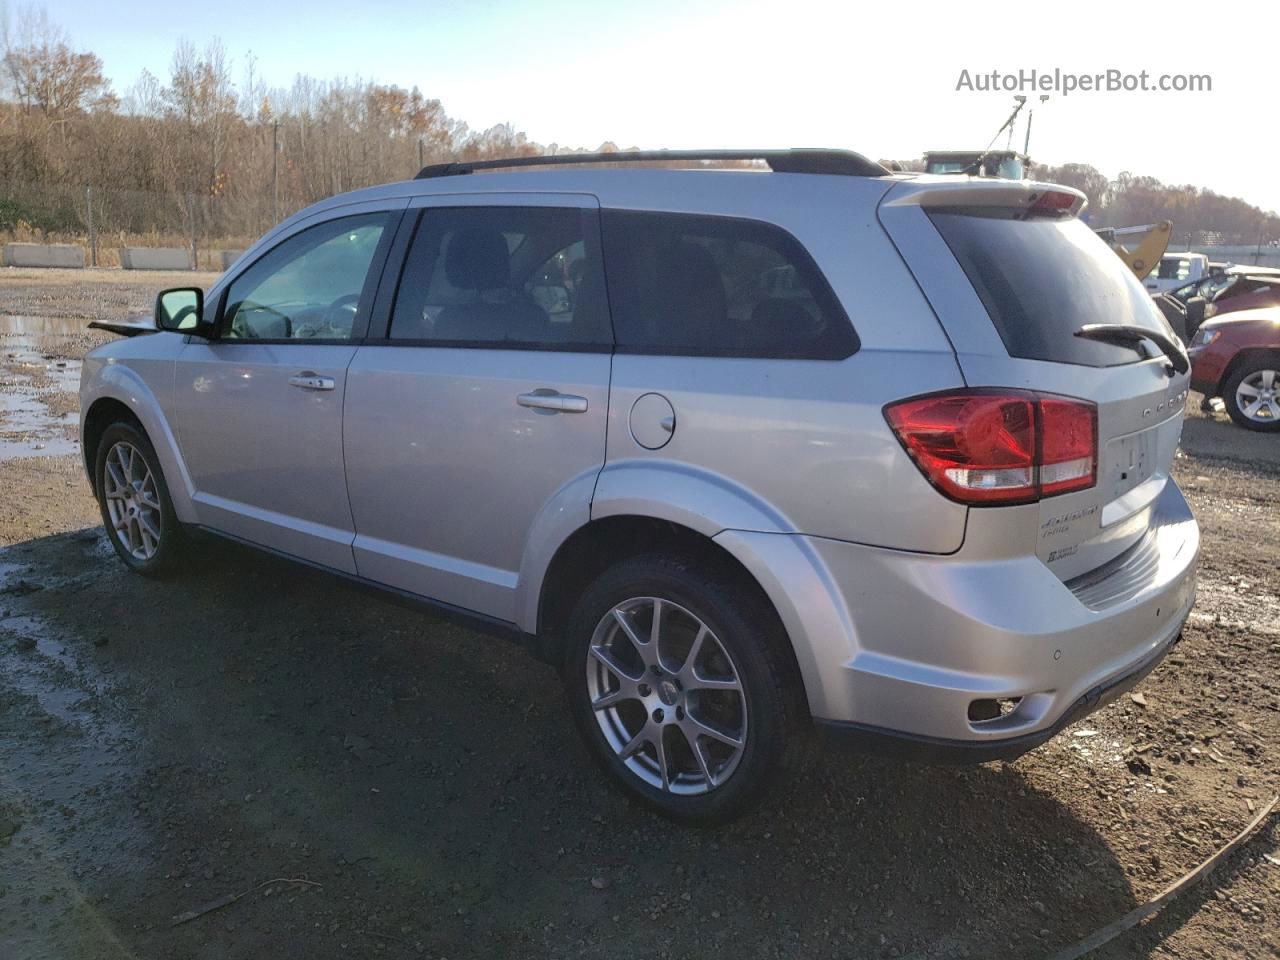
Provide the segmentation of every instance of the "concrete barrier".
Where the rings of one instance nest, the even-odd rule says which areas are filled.
[[[220,252],[221,260],[221,267],[223,271],[229,269],[234,262],[246,251],[243,250],[225,250]]]
[[[191,270],[189,252],[184,248],[165,248],[121,247],[120,252],[121,268],[131,270]]]
[[[85,249],[79,245],[63,244],[7,243],[4,247],[4,263],[9,266],[18,267],[82,268],[85,264]]]

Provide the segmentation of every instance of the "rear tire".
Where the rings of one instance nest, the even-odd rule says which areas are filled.
[[[573,718],[595,759],[627,793],[672,819],[699,824],[724,823],[744,813],[772,784],[797,738],[800,700],[786,641],[776,615],[763,598],[731,572],[699,558],[653,554],[628,559],[607,570],[586,589],[570,616],[563,674]],[[655,616],[660,624],[655,642],[653,627]]]
[[[117,421],[106,428],[98,442],[94,476],[101,514],[108,538],[120,559],[134,572],[150,577],[160,577],[174,573],[189,544],[176,515],[154,447],[139,427],[127,421]]]
[[[1227,413],[1235,423],[1247,429],[1262,432],[1280,432],[1280,355],[1267,355],[1246,361],[1223,383],[1221,394]]]

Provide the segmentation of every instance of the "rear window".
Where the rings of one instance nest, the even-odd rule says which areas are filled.
[[[948,245],[982,301],[1011,357],[1092,366],[1112,366],[1145,359],[1143,349],[1079,338],[1073,334],[1087,323],[1133,324],[1172,336],[1172,332],[1140,283],[1109,247],[1080,220],[1014,219],[1014,214],[932,212],[929,217]]]
[[[1158,278],[1165,279],[1186,280],[1190,275],[1190,261],[1185,259],[1163,258],[1157,269]]]

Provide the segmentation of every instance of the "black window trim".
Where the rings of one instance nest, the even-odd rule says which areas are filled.
[[[572,209],[579,211],[591,228],[584,231],[584,239],[591,239],[603,273],[606,306],[612,338],[609,343],[571,343],[477,340],[391,339],[390,327],[413,240],[429,212],[444,209],[492,209],[503,204],[458,203],[364,211],[326,219],[290,233],[244,266],[224,285],[218,300],[215,344],[318,345],[459,349],[741,359],[758,359],[821,362],[842,362],[860,351],[862,344],[855,326],[823,271],[798,237],[777,223],[752,217],[643,208],[561,206],[554,203],[510,205],[514,208]],[[618,343],[612,308],[614,293],[608,277],[608,265],[603,247],[604,221],[606,213],[654,214],[745,223],[777,233],[792,248],[785,252],[816,281],[815,299],[826,298],[833,317],[846,322],[850,337],[848,352],[820,356],[757,350],[655,348]],[[344,339],[321,338],[225,338],[221,335],[230,287],[264,257],[305,230],[336,220],[382,212],[395,219],[378,243],[365,285],[374,284],[363,336]]]
[[[614,325],[615,353],[622,355],[784,360],[792,361],[843,362],[860,351],[862,344],[856,328],[825,274],[802,242],[793,233],[777,223],[757,218],[719,214],[639,208],[605,207],[600,212],[602,239],[607,229],[606,222],[610,214],[658,215],[681,218],[747,224],[754,228],[763,228],[781,238],[789,249],[781,250],[799,270],[803,270],[816,285],[812,291],[820,309],[834,320],[843,320],[849,332],[848,351],[825,355],[818,355],[747,349],[738,350],[723,348],[711,350],[666,347],[662,348],[618,343],[616,321]],[[613,288],[607,284],[612,315]]]
[[[389,256],[402,229],[406,214],[404,208],[390,207],[385,209],[371,209],[322,219],[290,232],[239,269],[236,274],[224,283],[218,298],[214,331],[210,344],[302,345],[359,347],[366,342],[379,306],[379,293]],[[224,336],[227,320],[225,314],[231,287],[256,265],[291,240],[309,230],[347,219],[380,215],[387,217],[387,224],[373,254],[361,292],[360,306],[368,304],[365,322],[359,336],[344,338],[239,338]]]
[[[386,313],[380,317],[377,310],[371,311],[370,326],[361,346],[571,353],[610,354],[614,353],[612,315],[608,305],[608,286],[604,260],[599,208],[594,206],[563,205],[552,202],[534,204],[460,203],[434,204],[405,211],[404,246],[393,251],[395,260],[388,259],[383,278],[387,283],[388,295],[381,304]],[[420,338],[391,338],[390,332],[411,249],[419,231],[431,212],[445,210],[491,210],[495,209],[535,209],[570,210],[578,213],[583,222],[583,237],[589,251],[593,249],[600,265],[606,293],[606,312],[611,338],[609,343],[599,343],[496,340],[447,340]],[[380,336],[371,333],[375,317],[379,319]]]

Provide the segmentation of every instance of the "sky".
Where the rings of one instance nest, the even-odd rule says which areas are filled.
[[[164,80],[177,42],[184,37],[200,47],[216,35],[224,45],[240,84],[251,56],[267,86],[289,86],[296,75],[356,78],[420,89],[474,129],[508,121],[538,143],[593,147],[609,139],[623,147],[661,148],[825,146],[853,149],[875,158],[916,159],[926,150],[985,148],[1012,108],[1014,91],[957,89],[965,70],[975,88],[987,73],[1148,73],[1152,85],[1163,75],[1208,74],[1211,91],[1054,92],[1040,105],[1039,90],[1021,90],[1035,106],[1030,153],[1037,162],[1088,162],[1111,177],[1123,170],[1203,187],[1280,212],[1280,184],[1272,149],[1280,146],[1275,107],[1280,89],[1280,2],[1128,3],[1081,0],[1037,12],[1023,3],[908,2],[833,3],[816,0],[537,0],[306,1],[236,0],[191,4],[154,0],[57,0],[45,6],[51,20],[67,29],[75,45],[98,53],[117,92],[126,92],[144,68]],[[1014,143],[1020,147],[1025,130],[1019,119]]]

